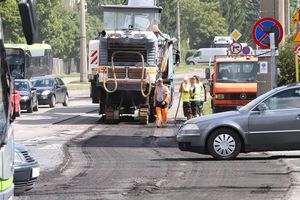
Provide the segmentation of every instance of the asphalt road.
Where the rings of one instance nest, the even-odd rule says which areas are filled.
[[[210,156],[178,151],[175,140],[176,127],[173,123],[176,106],[170,111],[170,123],[167,128],[157,130],[154,124],[146,126],[134,122],[129,118],[123,118],[119,124],[111,125],[105,125],[96,112],[97,106],[93,106],[88,98],[79,98],[72,101],[70,107],[66,108],[59,106],[54,109],[45,108],[32,115],[26,115],[16,121],[16,138],[19,142],[24,143],[31,149],[33,154],[42,164],[42,172],[38,183],[32,191],[16,198],[27,200],[31,199],[52,200],[60,199],[73,200],[124,200],[130,199],[137,200],[180,200],[184,199],[211,200],[218,199],[231,200],[259,200],[286,199],[292,183],[289,169],[283,161],[283,157],[263,153],[241,154],[236,161],[215,161]]]
[[[177,130],[171,123],[168,128],[157,131],[153,125],[145,126],[134,123],[124,118],[122,123],[115,125],[104,125],[100,120],[91,125],[89,129],[68,143],[67,149],[71,158],[55,172],[43,172],[36,189],[17,199],[47,199],[51,200],[58,199],[111,199],[115,200],[128,199],[170,199],[174,200],[191,199],[230,199],[234,200],[247,199],[283,199],[289,190],[290,180],[287,167],[276,158],[263,154],[242,155],[235,161],[216,161],[208,156],[182,152],[177,149],[174,137],[159,137],[166,132],[173,133]],[[89,117],[80,117],[80,123],[91,122]],[[75,117],[68,123],[78,123]]]

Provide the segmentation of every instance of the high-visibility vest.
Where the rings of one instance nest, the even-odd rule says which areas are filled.
[[[182,95],[182,101],[185,102],[190,102],[190,96],[189,91],[191,86],[189,82],[188,84],[183,83],[183,90],[187,90],[189,92],[183,92]]]
[[[194,86],[195,88],[194,97],[189,100],[191,101],[201,101],[201,88],[200,84],[195,84]]]
[[[201,101],[205,101],[205,87],[203,83],[202,82],[199,84],[201,89],[200,97]]]

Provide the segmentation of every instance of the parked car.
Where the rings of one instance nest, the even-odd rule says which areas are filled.
[[[20,93],[21,99],[20,103],[21,107],[21,110],[25,110],[29,113],[31,113],[34,111],[38,111],[38,103],[37,92],[36,88],[34,88],[29,80],[23,79],[16,79],[15,82],[15,87]]]
[[[14,176],[15,194],[19,194],[23,193],[32,189],[34,185],[34,183],[36,183],[40,173],[40,170],[38,162],[33,158],[26,147],[20,144],[15,143],[15,150],[14,171]]]
[[[228,54],[228,48],[200,48],[195,54],[191,56],[186,59],[186,63],[189,65],[193,65],[201,63],[207,63],[214,62],[215,60],[215,56],[227,56]]]
[[[257,98],[245,106],[236,111],[226,112],[193,119],[186,122],[180,127],[177,136],[178,145],[180,150],[212,155],[215,159],[234,159],[240,152],[271,151],[300,150],[300,83],[277,88]]]
[[[15,119],[16,117],[20,117],[21,113],[21,104],[20,106],[21,97],[19,91],[18,91],[15,89],[14,88],[11,99],[11,104],[10,113],[12,118]]]
[[[31,81],[33,85],[37,90],[38,99],[39,105],[48,105],[52,108],[53,107],[58,103],[62,103],[64,107],[65,106],[68,106],[69,100],[69,96],[67,88],[63,81],[59,78],[52,77],[48,76],[44,76],[42,77],[36,77],[31,79]]]

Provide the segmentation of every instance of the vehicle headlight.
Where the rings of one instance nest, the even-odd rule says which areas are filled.
[[[23,96],[22,95],[21,100],[27,101],[25,100],[29,100],[29,96]]]
[[[14,159],[14,164],[17,165],[24,163],[23,162],[22,158],[20,156],[17,152],[15,152]]]
[[[216,99],[220,99],[221,100],[225,99],[225,94],[216,94],[215,97]]]
[[[187,124],[180,130],[187,131],[194,131],[199,130],[199,127],[195,124]]]
[[[51,93],[50,90],[46,90],[41,93],[43,95],[41,96],[46,96],[50,94]]]

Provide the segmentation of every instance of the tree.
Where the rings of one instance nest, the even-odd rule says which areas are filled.
[[[232,1],[224,0],[219,0],[220,4],[220,11],[221,15],[225,18],[227,23],[228,23],[228,31],[229,33],[233,31],[235,29],[239,30],[243,35],[240,41],[249,43],[250,45],[254,45],[252,38],[251,31],[253,25],[259,18],[260,4],[260,0],[230,0]]]
[[[171,35],[176,35],[176,30],[177,8],[177,1],[179,0],[159,0],[157,3],[157,5],[162,7],[163,8],[161,20],[161,26],[160,26],[162,31]]]
[[[182,17],[182,33],[183,39],[189,39],[190,48],[210,47],[215,36],[220,35],[228,35],[228,26],[224,18],[220,15],[219,10],[219,2],[215,1],[193,0],[181,0]]]
[[[3,30],[6,43],[25,43],[25,39],[23,35],[22,29],[21,22],[18,9],[16,2],[17,1],[6,1],[1,3],[1,7],[0,14],[3,24],[4,32]]]
[[[293,37],[291,36],[290,36],[286,38],[284,45],[281,46],[279,52],[279,56],[277,60],[277,64],[279,69],[280,69],[280,74],[278,82],[279,85],[284,85],[292,83],[294,83],[296,80],[295,76],[296,76],[295,70],[295,66],[294,49],[295,45],[293,41]]]

